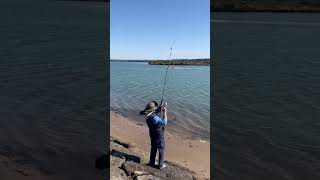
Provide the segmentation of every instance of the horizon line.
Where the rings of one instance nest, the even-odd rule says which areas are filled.
[[[147,61],[152,60],[150,61],[155,60],[169,60],[169,59],[161,59],[159,58],[145,59],[140,58],[142,59],[134,59],[120,58],[122,59],[116,58],[110,58],[110,60],[146,60]],[[171,59],[170,60],[174,60],[189,59],[210,59],[210,57],[203,57],[199,58],[178,58]]]

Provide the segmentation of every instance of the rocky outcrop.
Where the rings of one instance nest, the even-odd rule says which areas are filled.
[[[113,156],[110,156],[110,167],[116,167],[121,168],[123,163],[126,161],[124,160],[126,159],[117,157]]]
[[[129,176],[135,177],[136,178],[140,176],[149,177],[153,176],[153,179],[175,179],[192,180],[193,178],[192,173],[188,170],[180,166],[174,165],[170,162],[166,162],[167,167],[161,170],[160,169],[149,166],[142,164],[136,163],[132,161],[127,161],[122,164],[122,168],[126,173]]]
[[[117,157],[123,159],[125,159],[127,161],[133,161],[139,163],[141,162],[141,159],[138,154],[123,146],[117,143],[113,142],[111,142],[110,145],[110,152],[111,156]]]
[[[110,179],[115,180],[127,180],[128,178],[125,172],[121,169],[117,167],[111,167],[110,170]]]
[[[110,141],[110,178],[114,180],[132,179],[133,180],[149,180],[172,179],[177,179],[190,180],[194,179],[193,173],[189,170],[175,163],[166,161],[167,167],[161,170],[156,167],[151,167],[146,164],[146,159],[143,155],[136,152],[135,147],[131,144],[125,142],[111,136]]]

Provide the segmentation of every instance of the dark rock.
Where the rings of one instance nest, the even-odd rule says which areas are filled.
[[[142,162],[141,161],[140,155],[139,155],[136,153],[114,142],[111,142],[110,145],[111,155],[114,156],[121,158],[125,158],[126,161],[133,161],[138,163]]]
[[[132,148],[135,147],[131,144],[127,142],[124,142],[124,141],[114,137],[110,136],[110,142],[114,142],[120,145],[121,145],[126,148]]]
[[[123,158],[127,161],[133,161],[139,163],[140,163],[141,159],[140,157],[133,155],[132,155],[122,152],[116,150],[112,150],[111,155],[116,157]]]
[[[128,143],[122,142],[118,140],[117,140],[112,141],[120,145],[121,145],[126,148],[130,148],[133,146]]]
[[[102,155],[101,157],[97,158],[95,162],[95,166],[96,168],[101,170],[104,169],[109,168],[108,166],[110,161],[109,160],[109,156],[107,155]]]
[[[110,142],[113,142],[116,138],[112,136],[110,136]]]
[[[110,170],[110,179],[115,180],[127,180],[128,178],[125,172],[121,169],[117,167],[111,167]]]
[[[171,179],[175,179],[192,180],[193,178],[192,172],[187,169],[180,166],[176,164],[174,164],[170,162],[166,162],[167,167],[163,169],[162,170],[145,165],[136,163],[131,161],[126,161],[126,162],[122,164],[122,169],[126,172],[127,176],[140,177],[135,175],[135,172],[138,171],[144,172],[155,177],[152,178]],[[147,176],[150,177],[152,176]]]
[[[115,150],[123,152],[130,154],[134,153],[133,152],[127,148],[126,148],[123,146],[119,144],[114,142],[110,142],[110,151],[111,153],[114,149]]]

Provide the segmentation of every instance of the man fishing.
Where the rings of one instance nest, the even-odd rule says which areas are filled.
[[[159,169],[162,169],[166,167],[164,163],[165,144],[164,135],[164,126],[166,126],[168,121],[167,118],[167,111],[166,106],[162,104],[158,108],[158,105],[156,101],[152,101],[147,104],[145,109],[139,113],[141,114],[139,115],[145,115],[146,117],[146,121],[149,128],[149,134],[151,142],[151,146],[150,157],[149,165],[153,166],[157,166],[155,159],[156,159],[157,149],[159,152]],[[159,116],[162,115],[162,118]]]
[[[167,115],[166,102],[162,101],[164,100],[164,96],[169,66],[167,66],[165,76],[160,107],[156,101],[152,101],[147,104],[144,110],[140,112],[140,115],[145,115],[146,117],[146,121],[149,128],[149,134],[151,142],[150,158],[149,165],[154,166],[156,165],[156,160],[155,162],[157,151],[159,151],[159,169],[162,169],[166,167],[164,163],[165,144],[164,135],[164,128],[167,124],[168,120],[167,119]],[[175,43],[175,39],[170,49],[169,60],[170,60],[174,43]],[[160,117],[162,114],[162,118]]]

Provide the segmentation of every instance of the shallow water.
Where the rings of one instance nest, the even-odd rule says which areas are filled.
[[[168,102],[169,129],[196,138],[202,138],[209,139],[210,111],[209,99],[210,95],[209,85],[210,81],[210,66],[174,66],[174,68],[169,68],[168,73],[164,99]],[[159,104],[161,100],[163,85],[165,76],[166,66],[156,65],[150,65],[146,63],[128,62],[111,62],[110,65],[111,92],[110,97],[110,102],[111,110],[118,112],[137,121],[145,121],[145,117],[139,116],[139,112],[144,109],[147,103],[152,100],[156,100]]]
[[[213,124],[215,140],[214,146],[215,156],[215,172],[218,179],[284,179],[289,180],[311,179],[309,180],[320,179],[320,136],[319,132],[320,102],[320,53],[319,49],[320,31],[319,14],[297,13],[218,13],[212,15],[212,29],[214,57],[216,61],[214,72],[214,107]]]

